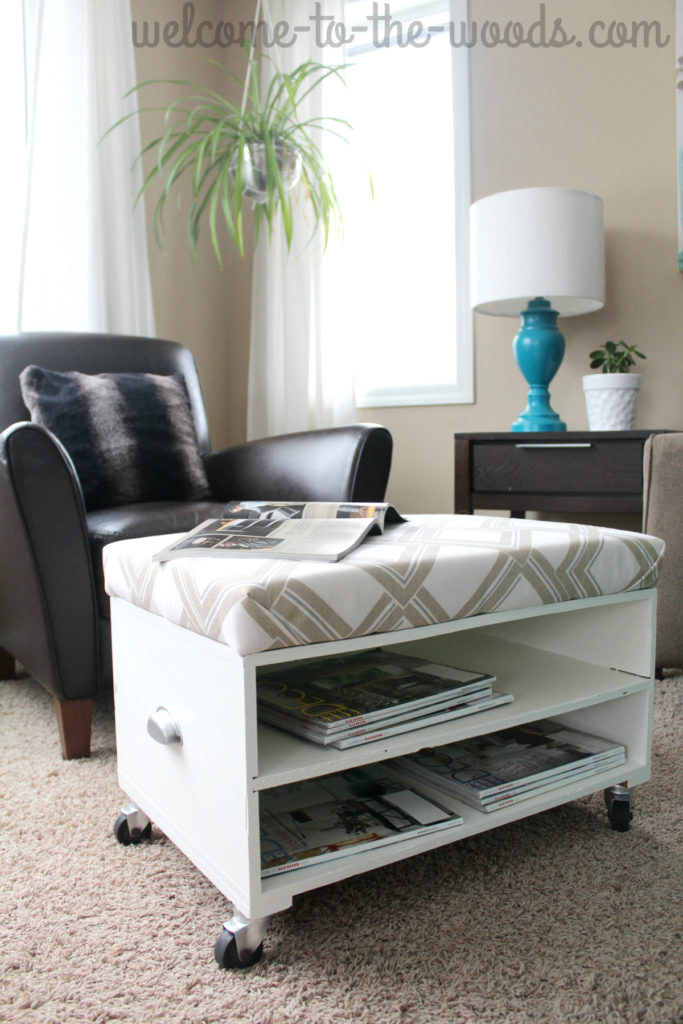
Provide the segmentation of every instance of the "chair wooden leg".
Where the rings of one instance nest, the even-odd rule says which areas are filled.
[[[63,759],[67,760],[86,757],[90,757],[93,703],[92,699],[80,699],[60,701],[54,698],[54,703],[58,721]]]
[[[0,679],[11,679],[15,677],[16,670],[14,657],[2,648],[0,646]]]

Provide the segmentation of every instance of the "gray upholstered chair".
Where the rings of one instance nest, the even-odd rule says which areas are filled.
[[[173,342],[126,336],[71,334],[24,334],[0,338],[0,647],[0,677],[5,679],[16,658],[54,697],[64,758],[86,756],[90,751],[92,700],[101,685],[111,681],[111,648],[108,598],[103,589],[101,548],[111,540],[184,531],[221,512],[226,501],[236,499],[376,501],[384,498],[391,463],[392,439],[385,427],[364,424],[292,434],[246,443],[213,454],[210,450],[207,422],[195,361],[187,348]],[[188,393],[176,382],[205,489],[198,500],[151,500],[141,493],[114,507],[106,507],[107,490],[89,508],[72,457],[46,426],[29,421],[18,378],[28,364],[62,373],[126,374],[180,375]],[[164,456],[164,446],[153,449]],[[89,377],[84,385],[98,384]]]
[[[683,668],[683,535],[681,527],[683,520],[683,433],[663,433],[652,435],[645,444],[643,477],[644,491],[643,531],[661,538],[667,543],[658,588],[657,637],[656,644],[656,667],[659,672],[664,668]]]

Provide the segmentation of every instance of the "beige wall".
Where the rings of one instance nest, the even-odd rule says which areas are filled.
[[[175,198],[169,202],[164,220],[163,251],[153,242],[152,213],[158,191],[152,189],[146,201],[151,272],[157,336],[185,343],[193,352],[197,361],[209,417],[212,441],[215,448],[244,440],[245,431],[251,289],[251,230],[248,226],[247,254],[243,260],[228,239],[223,247],[223,269],[218,266],[207,233],[202,236],[194,262],[187,243],[186,222],[187,201],[178,213]],[[161,38],[156,46],[137,46],[135,53],[139,81],[176,79],[199,83],[241,102],[241,91],[223,70],[210,62],[217,61],[240,71],[244,60],[240,50],[165,45]],[[159,22],[161,31],[172,20],[182,23],[184,0],[132,0],[132,14],[139,42],[143,40],[143,22],[148,22],[148,39],[154,40],[154,22]],[[215,24],[221,20],[253,16],[253,4],[223,0],[196,0],[196,22],[204,18]],[[193,94],[190,88],[155,85],[141,91],[140,106],[155,105],[165,107],[177,97]],[[163,131],[163,114],[151,114],[141,117],[143,145]]]
[[[580,377],[588,368],[587,352],[610,337],[640,344],[647,353],[637,427],[683,428],[683,348],[682,342],[683,276],[677,271],[676,198],[674,0],[548,0],[545,7],[548,23],[560,16],[566,29],[584,43],[559,49],[476,45],[471,51],[471,95],[473,198],[506,189],[536,185],[566,185],[594,191],[604,199],[607,240],[607,302],[601,312],[560,322],[568,345],[565,359],[551,387],[552,404],[572,430],[587,427]],[[151,253],[158,333],[186,342],[196,354],[204,382],[215,444],[244,437],[250,286],[249,266],[233,255],[220,273],[203,250],[196,271],[186,255],[181,226],[169,225],[166,254]],[[395,437],[395,457],[388,497],[407,511],[453,511],[453,434],[457,431],[506,430],[525,405],[525,385],[510,353],[516,320],[475,316],[475,401],[473,405],[360,410],[360,417],[386,423]],[[672,36],[667,47],[592,48],[587,43],[589,26],[594,20],[631,22],[645,17],[660,20],[663,34]],[[167,76],[171,72],[199,78],[205,53],[161,47],[136,53],[142,76]],[[470,19],[480,24],[488,18],[505,23],[512,15],[528,27],[539,18],[540,4],[532,0],[470,0]],[[204,17],[235,19],[251,11],[251,3],[197,2]],[[160,5],[152,0],[133,0],[134,17],[157,17]],[[164,18],[183,7],[179,0],[163,4]]]

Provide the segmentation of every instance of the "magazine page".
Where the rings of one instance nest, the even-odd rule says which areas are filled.
[[[396,842],[432,831],[461,825],[463,817],[407,784],[400,776],[381,765],[368,765],[318,779],[278,787],[260,793],[260,824],[261,872],[264,877],[347,855],[366,848]]]
[[[394,507],[384,502],[371,503],[291,502],[245,500],[228,502],[223,512],[224,518],[257,519],[371,519],[375,520],[374,532],[383,532],[385,524],[405,522],[404,518],[398,513]]]
[[[207,520],[172,544],[153,555],[152,561],[165,561],[173,558],[207,556],[277,558],[336,561],[344,557],[363,541],[375,523],[373,518],[325,519],[260,519],[221,519]]]

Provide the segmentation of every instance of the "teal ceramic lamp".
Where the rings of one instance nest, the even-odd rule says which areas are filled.
[[[471,254],[470,265],[472,306],[475,311],[498,316],[520,316],[522,324],[512,344],[516,361],[529,386],[527,407],[512,425],[512,431],[565,431],[566,425],[551,407],[548,386],[562,362],[566,343],[557,326],[558,316],[571,316],[599,310],[604,304],[604,238],[602,200],[589,192],[563,187],[535,187],[494,194],[475,202],[471,209]]]

